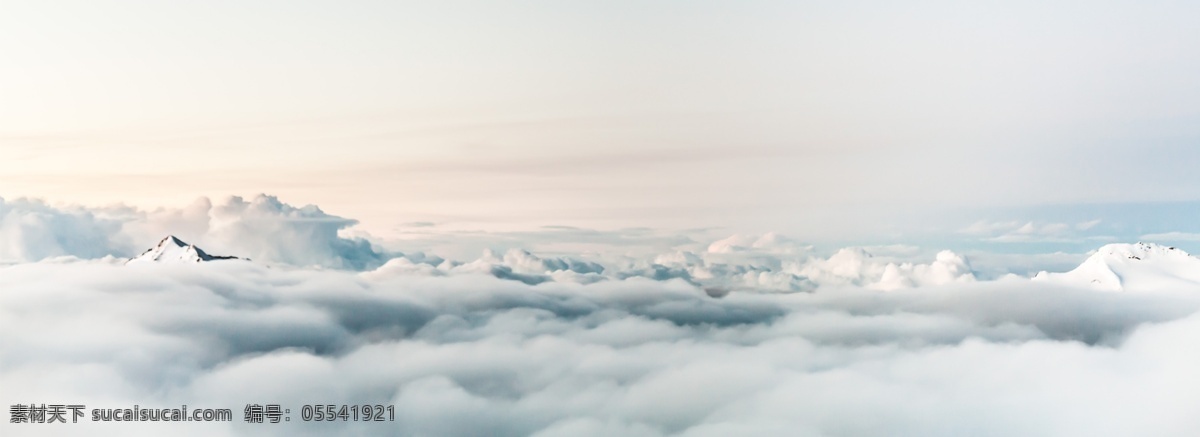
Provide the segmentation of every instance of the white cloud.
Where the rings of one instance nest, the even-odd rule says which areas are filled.
[[[595,261],[572,257],[542,257],[521,249],[511,249],[501,256],[489,250],[482,257],[466,262],[434,260],[434,262],[405,259],[396,259],[373,271],[363,274],[368,277],[390,277],[406,275],[443,276],[448,275],[481,274],[533,284],[548,282],[590,283],[638,277],[660,280],[680,279],[719,295],[734,290],[761,292],[810,292],[822,286],[856,285],[889,290],[924,285],[932,285],[975,280],[974,272],[964,257],[945,250],[929,263],[898,261],[891,257],[877,258],[861,248],[845,248],[827,258],[809,255],[764,253],[748,251],[730,252],[694,252],[683,250],[665,253],[646,259],[633,257],[614,261]],[[914,248],[903,246],[880,246],[886,252],[911,257],[917,254]]]
[[[862,248],[843,248],[827,259],[813,258],[803,263],[790,265],[788,271],[793,271],[820,284],[865,286],[873,288],[888,290],[924,285],[937,285],[955,282],[975,281],[975,275],[965,257],[950,251],[939,252],[934,261],[928,264],[922,264],[910,262],[891,262],[878,259]]]
[[[822,285],[868,285],[890,288],[943,282],[928,273],[943,267],[884,259],[860,260],[849,259],[863,249],[845,249],[826,259],[811,255],[812,247],[776,233],[757,235],[734,235],[708,244],[705,251],[696,252],[685,249],[653,253],[612,256],[613,248],[590,255],[548,256],[513,247],[501,254],[488,248],[482,257],[453,261],[420,252],[386,252],[362,237],[351,237],[345,230],[356,221],[327,214],[314,205],[295,207],[270,196],[260,195],[253,198],[230,197],[215,203],[204,197],[183,208],[164,208],[148,211],[119,206],[102,209],[73,207],[57,208],[35,201],[10,202],[3,211],[9,262],[32,261],[61,256],[96,259],[106,256],[129,257],[170,233],[213,254],[237,256],[272,265],[327,267],[368,271],[367,277],[410,275],[432,276],[482,274],[533,284],[545,282],[588,283],[641,276],[655,280],[682,279],[718,294],[734,290],[777,292],[811,291]],[[546,239],[566,233],[598,242],[633,236],[635,242],[675,242],[676,247],[695,248],[705,247],[687,238],[672,238],[643,230],[630,230],[625,234],[611,234],[571,228],[549,230]],[[909,258],[919,255],[915,248],[906,246],[880,246],[875,249]],[[964,264],[961,274],[970,275],[970,268]]]
[[[967,227],[959,230],[959,233],[978,237],[985,241],[1004,243],[1046,242],[1066,242],[1081,241],[1085,238],[1081,233],[1091,230],[1103,221],[1096,219],[1073,224],[1054,222],[1047,223],[1008,221],[978,221]]]
[[[1143,235],[1139,238],[1146,241],[1153,241],[1171,243],[1169,242],[1183,241],[1185,242],[1200,241],[1200,234],[1196,233],[1178,232],[1168,232],[1164,233],[1156,233]]]
[[[364,268],[382,264],[387,257],[373,249],[367,240],[342,238],[337,232],[358,223],[354,220],[329,215],[313,204],[298,208],[284,203],[272,196],[261,195],[247,201],[239,197],[232,197],[209,210],[209,231],[201,240],[211,241],[213,246],[227,248],[250,257],[297,265],[317,265],[344,268]]]
[[[734,234],[726,238],[715,241],[707,247],[707,252],[725,254],[740,252],[755,252],[779,254],[798,254],[807,252],[811,250],[811,246],[804,245],[788,237],[773,232],[769,232],[761,235]]]
[[[1011,253],[999,253],[980,251],[968,252],[971,261],[972,269],[976,271],[980,279],[987,279],[1001,277],[1008,274],[1014,274],[1029,277],[1041,271],[1050,271],[1061,272],[1070,270],[1074,268],[1087,258],[1087,254],[1058,252],[1037,254]]]
[[[991,222],[982,220],[976,222],[969,226],[960,230],[959,233],[984,236],[993,235],[998,233],[1010,231],[1021,226],[1019,222],[1012,221],[1008,222]]]
[[[5,402],[73,402],[92,408],[183,404],[239,410],[247,403],[282,403],[294,412],[305,403],[379,403],[396,405],[397,422],[263,425],[75,424],[69,431],[80,433],[215,435],[542,435],[630,433],[636,435],[971,435],[1055,434],[1060,435],[1189,435],[1199,424],[1189,406],[1200,402],[1200,384],[1192,376],[1200,358],[1189,346],[1200,330],[1200,298],[1192,293],[1109,294],[1023,282],[954,284],[885,293],[853,288],[784,295],[733,292],[719,300],[682,281],[612,280],[586,285],[551,282],[534,285],[477,275],[366,277],[349,272],[265,268],[251,263],[152,266],[146,270],[90,262],[25,264],[0,269],[0,384]],[[55,433],[58,429],[26,427],[20,433]],[[946,254],[935,262],[957,264]]]
[[[82,258],[99,258],[107,255],[129,257],[154,244],[165,235],[173,234],[216,253],[246,257],[269,263],[355,269],[372,268],[382,264],[390,257],[364,239],[341,236],[339,232],[353,225],[356,221],[328,214],[313,205],[297,207],[281,202],[275,196],[260,195],[248,200],[238,197],[229,197],[215,204],[205,197],[183,208],[163,208],[147,211],[129,207],[86,208],[76,206],[56,207],[37,200],[20,199],[13,201],[0,200],[0,260],[17,261],[34,261],[57,256],[74,256]]]
[[[126,241],[122,241],[118,235],[121,225],[120,221],[105,216],[102,211],[95,211],[77,207],[54,207],[40,200],[22,199],[7,201],[0,197],[0,261],[27,261],[66,255],[95,258],[129,249]]]

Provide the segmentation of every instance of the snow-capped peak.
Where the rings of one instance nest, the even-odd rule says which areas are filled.
[[[224,260],[235,260],[240,258],[232,256],[217,256],[211,255],[199,248],[172,235],[168,235],[155,246],[147,250],[140,255],[130,260],[125,264],[158,263],[194,263]]]
[[[1053,273],[1041,272],[1033,279],[1052,282],[1082,284],[1098,289],[1114,291],[1143,290],[1186,287],[1191,288],[1200,288],[1200,258],[1193,257],[1181,249],[1150,243],[1139,242],[1134,244],[1108,244],[1098,249],[1075,269],[1064,273]]]
[[[1135,244],[1110,244],[1103,246],[1096,251],[1089,259],[1096,258],[1110,259],[1115,260],[1124,259],[1138,261],[1147,261],[1162,258],[1187,258],[1191,256],[1181,249],[1150,243],[1139,242]]]

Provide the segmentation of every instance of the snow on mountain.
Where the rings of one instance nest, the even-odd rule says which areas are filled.
[[[1100,248],[1075,269],[1064,273],[1053,273],[1041,272],[1032,279],[1039,281],[1075,285],[1085,285],[1099,290],[1114,291],[1137,291],[1200,288],[1200,260],[1179,249],[1156,244],[1139,242],[1135,244],[1109,244]]]
[[[194,263],[224,260],[235,260],[240,258],[232,256],[215,256],[207,253],[198,247],[187,243],[172,235],[164,238],[154,247],[147,250],[140,255],[129,260],[126,264],[165,263]]]

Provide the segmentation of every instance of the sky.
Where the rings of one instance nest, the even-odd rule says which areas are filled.
[[[1200,258],[1200,249],[1200,39],[1198,2],[536,1],[0,1],[0,403],[9,409],[1,435],[806,436],[944,435],[1191,436],[1199,429]],[[230,408],[234,422],[19,424],[14,404],[81,404],[89,408]],[[393,405],[395,422],[305,422],[302,405]],[[288,424],[253,424],[242,419],[244,405],[277,403],[291,411]]]
[[[446,229],[527,230],[548,224],[613,229],[640,226],[675,230],[712,227],[749,232],[777,231],[813,239],[945,239],[978,221],[1049,221],[1041,211],[1115,209],[1129,203],[1186,205],[1200,200],[1200,178],[1194,170],[1200,112],[1200,34],[1190,22],[1200,7],[1190,2],[919,2],[512,2],[194,2],[4,2],[0,16],[0,153],[0,197],[38,197],[62,204],[183,207],[199,197],[276,195],[294,204],[313,204],[360,221],[356,229],[389,238],[405,234],[405,223],[428,222]],[[1197,232],[1186,219],[1152,232]],[[1075,222],[1114,219],[1097,214]]]

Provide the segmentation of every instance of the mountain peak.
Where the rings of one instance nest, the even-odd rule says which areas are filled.
[[[217,256],[208,254],[203,250],[172,235],[167,235],[155,246],[145,251],[140,255],[127,261],[126,264],[160,263],[193,263],[241,259],[234,256]]]
[[[170,244],[179,247],[187,247],[189,244],[181,240],[173,235],[168,235],[159,241],[159,246]]]
[[[1134,244],[1122,243],[1109,244],[1099,248],[1075,269],[1064,273],[1040,273],[1033,279],[1053,282],[1085,285],[1093,288],[1112,291],[1141,290],[1172,288],[1194,288],[1200,285],[1200,258],[1193,257],[1181,249],[1152,243],[1139,242]]]
[[[1103,246],[1096,251],[1089,259],[1095,258],[1110,259],[1123,259],[1139,261],[1165,257],[1190,257],[1190,255],[1183,250],[1172,247],[1152,243],[1138,242],[1134,244],[1128,244],[1116,243]]]

